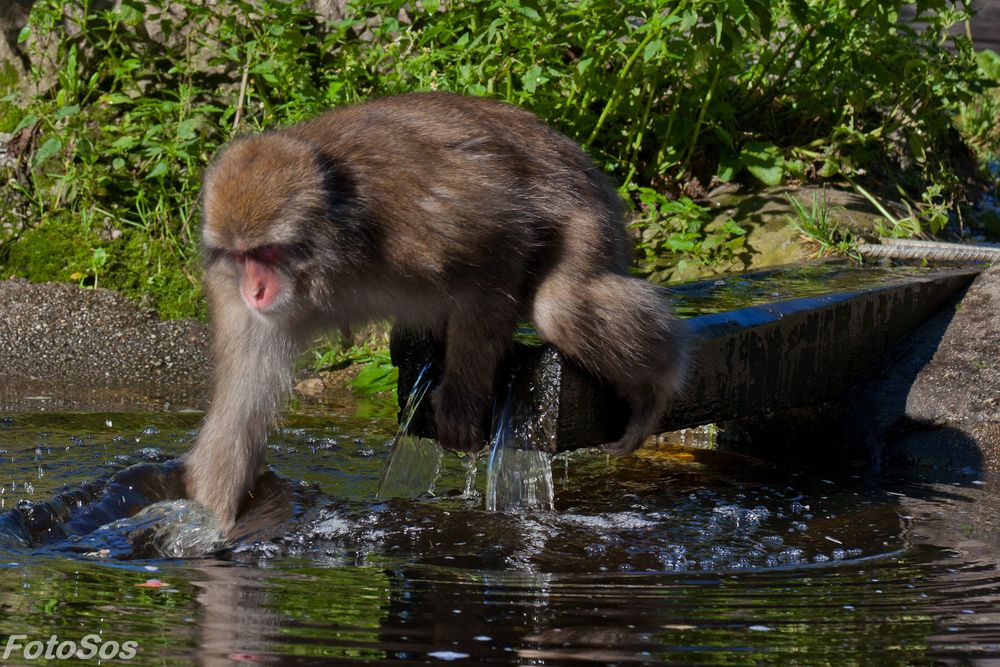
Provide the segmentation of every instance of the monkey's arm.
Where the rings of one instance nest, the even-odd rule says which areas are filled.
[[[214,334],[213,349],[215,363],[213,401],[195,444],[185,459],[185,480],[188,495],[215,513],[226,531],[232,528],[238,513],[256,479],[259,467],[263,464],[267,432],[288,391],[291,366],[297,347],[287,327],[276,326],[272,321],[251,311],[235,291],[236,281],[215,279],[209,274],[206,286],[213,312]]]

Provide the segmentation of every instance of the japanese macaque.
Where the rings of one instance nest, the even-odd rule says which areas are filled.
[[[632,409],[627,428],[620,440],[604,445],[610,453],[630,453],[653,432],[670,396],[681,387],[686,355],[685,331],[656,287],[627,273],[630,246],[625,227],[626,208],[609,181],[577,146],[526,111],[494,100],[439,93],[401,95],[334,109],[311,121],[232,142],[222,150],[205,176],[203,191],[205,285],[214,325],[214,395],[204,425],[186,460],[187,493],[215,512],[230,529],[261,468],[268,430],[290,387],[292,360],[317,331],[390,318],[403,327],[428,331],[444,348],[444,370],[432,400],[439,443],[451,450],[478,450],[485,444],[489,405],[495,374],[519,319],[530,318],[542,338],[613,387]]]

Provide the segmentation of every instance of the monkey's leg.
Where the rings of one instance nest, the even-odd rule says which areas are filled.
[[[214,353],[215,365],[213,399],[196,442],[184,461],[186,486],[189,497],[201,503],[216,514],[226,531],[232,528],[241,506],[248,497],[263,464],[267,432],[289,389],[291,364],[298,346],[288,329],[248,310],[239,299],[218,300],[214,313]]]
[[[479,451],[486,443],[489,401],[498,364],[510,346],[511,335],[516,323],[516,309],[509,303],[492,303],[488,302],[476,303],[476,308],[456,308],[449,317],[447,326],[444,375],[441,384],[432,397],[439,443],[447,449],[463,451]]]
[[[539,286],[532,309],[533,318],[540,335],[589,371],[609,383],[631,408],[630,420],[621,439],[603,446],[606,451],[623,454],[633,451],[654,431],[671,395],[679,391],[683,378],[687,355],[685,328],[670,312],[668,303],[655,287],[643,280],[611,272],[583,275],[571,270],[573,265],[566,263],[566,270],[558,266]]]

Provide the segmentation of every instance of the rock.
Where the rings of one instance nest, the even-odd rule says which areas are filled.
[[[186,407],[199,408],[205,405],[209,375],[209,327],[195,320],[160,321],[152,310],[144,310],[118,293],[103,289],[87,289],[65,284],[36,284],[20,279],[0,281],[0,389],[0,408],[15,409],[72,409],[96,405],[109,410],[108,403],[138,408]],[[49,403],[24,403],[25,396],[51,396]],[[81,403],[65,402],[68,395],[77,395]]]
[[[325,384],[322,379],[315,377],[310,377],[298,382],[294,387],[295,392],[306,397],[313,398],[317,398],[324,395],[326,388]]]
[[[335,22],[343,20],[348,14],[348,0],[309,0],[309,6],[319,17],[328,22]]]
[[[872,241],[880,236],[875,232],[876,223],[885,219],[869,201],[856,192],[834,188],[814,186],[783,186],[745,194],[736,185],[725,185],[710,192],[706,199],[715,217],[707,227],[709,232],[731,218],[748,230],[747,249],[740,265],[732,268],[742,271],[799,262],[814,255],[818,247],[787,222],[797,217],[788,197],[798,198],[809,210],[815,198],[820,202],[826,202],[831,221],[842,226],[856,237]],[[673,276],[673,280],[690,280],[708,276],[703,267],[694,267],[685,273]],[[886,201],[885,206],[894,214],[904,218],[907,211],[895,204]]]
[[[6,64],[12,65],[20,77],[27,73],[27,61],[18,44],[18,37],[22,28],[26,25],[29,13],[34,0],[3,0],[0,4],[0,69]]]

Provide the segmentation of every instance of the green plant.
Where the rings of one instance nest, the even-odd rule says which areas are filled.
[[[851,181],[851,184],[857,192],[866,198],[882,215],[884,222],[877,223],[875,228],[879,236],[891,238],[905,238],[920,235],[922,230],[920,221],[913,214],[912,209],[909,209],[910,215],[900,218],[893,215],[866,189],[857,183]]]
[[[342,368],[352,365],[362,365],[361,369],[350,381],[351,388],[360,396],[372,396],[384,393],[395,393],[399,370],[392,365],[387,347],[388,331],[384,326],[372,326],[365,330],[362,343],[346,345],[340,334],[332,335],[317,343],[307,355],[309,365],[314,372]]]
[[[982,93],[963,103],[960,108],[959,126],[963,134],[977,151],[983,161],[1000,161],[1000,125],[997,121],[1000,116],[1000,55],[989,49],[977,52],[977,62],[978,72],[984,83]]]
[[[256,105],[262,113],[244,113],[244,119],[259,128],[304,110],[300,86],[288,82],[310,69],[300,58],[302,45],[316,42],[295,29],[314,19],[301,2],[236,2],[210,6],[190,0],[178,3],[123,1],[121,11],[92,9],[88,2],[68,3],[40,0],[34,5],[29,26],[23,34],[36,63],[55,63],[57,84],[46,94],[31,100],[18,129],[37,128],[41,134],[28,182],[21,186],[28,194],[36,219],[78,220],[84,243],[94,248],[93,256],[68,262],[54,279],[96,278],[98,269],[113,282],[105,283],[139,299],[153,294],[153,304],[166,317],[204,312],[198,294],[197,197],[202,172],[213,152],[237,130],[241,107]],[[251,64],[261,93],[237,103],[225,73]],[[143,246],[143,280],[121,265],[121,253]],[[179,298],[150,288],[167,285],[181,286],[191,294]],[[140,38],[135,27],[153,24],[160,30],[157,39]],[[41,277],[30,263],[18,269],[30,277]],[[39,68],[33,75],[42,82],[50,74]]]
[[[641,214],[633,224],[640,234],[636,244],[639,273],[657,282],[667,282],[674,272],[685,268],[687,264],[696,263],[721,269],[734,265],[745,246],[746,231],[730,218],[713,225],[709,212],[684,195],[674,200],[650,188],[638,188],[638,196],[641,203]]]
[[[11,63],[5,62],[0,64],[0,132],[11,132],[20,122],[23,112],[16,102],[19,98],[18,85],[19,80],[17,72]]]
[[[843,179],[893,187],[912,203],[912,219],[893,225],[893,234],[938,230],[962,198],[963,181],[954,176],[955,117],[982,152],[995,145],[996,61],[973,53],[967,38],[948,38],[948,27],[967,16],[966,3],[941,0],[832,0],[820,3],[803,0],[578,0],[498,0],[412,3],[401,0],[356,0],[342,21],[320,22],[305,0],[237,0],[210,4],[199,0],[122,0],[116,12],[85,0],[36,0],[22,41],[30,50],[41,92],[13,113],[19,130],[39,133],[29,172],[19,184],[26,220],[70,230],[84,251],[48,263],[15,247],[32,241],[27,229],[0,233],[3,268],[32,278],[61,279],[100,272],[101,284],[151,301],[162,315],[201,313],[197,253],[197,199],[201,173],[218,147],[238,133],[299,121],[331,106],[410,90],[443,90],[495,96],[527,107],[586,147],[636,207],[641,272],[662,281],[686,263],[729,265],[743,249],[743,231],[734,222],[711,224],[694,200],[718,180],[770,185],[793,180]],[[903,4],[917,8],[921,29],[899,20]],[[108,253],[105,265],[95,268],[92,253],[99,247]],[[142,261],[141,269],[127,267],[125,259]]]
[[[803,235],[818,245],[817,255],[822,256],[833,254],[845,255],[859,261],[861,258],[852,235],[845,227],[831,220],[830,211],[825,195],[821,201],[818,195],[814,194],[809,209],[798,197],[790,196],[785,197],[795,212],[795,217],[789,216],[789,222]]]

